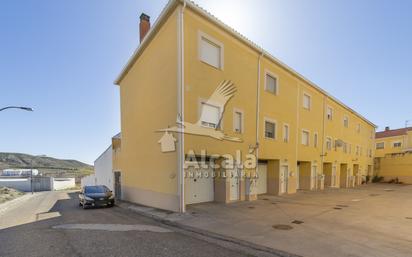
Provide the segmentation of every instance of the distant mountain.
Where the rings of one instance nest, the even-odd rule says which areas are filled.
[[[93,173],[93,166],[86,164],[76,160],[70,160],[58,159],[46,156],[35,156],[27,154],[17,153],[0,153],[0,170],[8,168],[29,168],[38,169],[41,174],[57,177],[73,177],[79,178],[86,175]]]

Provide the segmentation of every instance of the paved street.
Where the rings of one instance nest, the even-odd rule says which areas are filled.
[[[143,256],[147,257],[154,256],[252,256],[241,251],[239,247],[231,246],[224,242],[214,242],[197,238],[165,226],[119,207],[84,210],[78,207],[77,194],[62,192],[44,192],[17,203],[0,213],[0,256],[40,256],[44,257],[51,256]]]

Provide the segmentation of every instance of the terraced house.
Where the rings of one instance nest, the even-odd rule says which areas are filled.
[[[391,181],[412,184],[412,127],[408,127],[396,129],[391,129],[387,126],[384,131],[377,132],[375,137],[376,139],[375,170],[375,174],[382,177],[386,182]]]
[[[122,198],[129,201],[165,209],[184,212],[186,205],[208,201],[229,202],[255,199],[261,194],[291,194],[299,190],[321,190],[326,187],[353,187],[362,183],[365,176],[373,171],[375,125],[307,79],[193,3],[181,0],[172,0],[167,5],[154,25],[150,27],[149,17],[143,14],[140,21],[141,43],[115,82],[119,86],[121,101],[121,144],[117,164]],[[213,159],[212,156],[239,155],[243,161],[247,154],[253,154],[258,160],[256,167],[258,178],[243,176],[197,177],[185,176],[185,161],[189,152],[198,155],[206,153],[206,159],[219,163],[227,157]],[[224,169],[208,166],[201,169],[212,171]],[[239,172],[242,168],[237,161],[234,169]]]

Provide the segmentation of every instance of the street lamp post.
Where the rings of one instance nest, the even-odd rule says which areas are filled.
[[[33,109],[29,107],[15,106],[6,106],[8,107],[0,108],[0,112],[1,111],[8,109],[19,109],[27,111],[33,111]]]

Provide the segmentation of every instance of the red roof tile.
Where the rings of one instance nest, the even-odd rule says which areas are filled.
[[[409,128],[404,128],[398,129],[388,130],[377,132],[376,131],[375,138],[380,138],[391,137],[405,135],[407,131],[411,131],[412,129],[412,127],[407,127]]]

